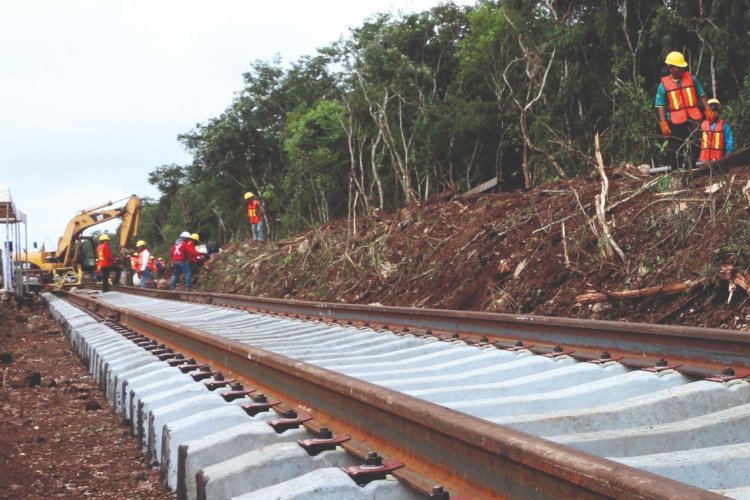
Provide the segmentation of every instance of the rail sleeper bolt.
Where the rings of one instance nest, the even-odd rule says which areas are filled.
[[[232,391],[242,391],[243,389],[243,385],[237,381],[230,386]]]
[[[559,353],[563,352],[563,348],[559,345],[557,345],[553,348],[553,352],[558,353]]]
[[[457,339],[460,337],[458,333],[454,333],[450,336],[452,337],[450,338]]]
[[[266,395],[262,393],[260,393],[251,398],[256,402],[259,403],[263,403],[268,402]]]
[[[285,419],[293,419],[298,417],[296,416],[298,416],[296,411],[292,409],[288,409],[288,410],[283,411],[280,416]]]
[[[666,367],[668,366],[668,362],[663,358],[660,358],[656,363],[656,367],[660,368],[662,367]]]
[[[722,375],[724,376],[728,376],[730,377],[735,376],[735,372],[731,367],[727,366],[722,371]]]
[[[318,432],[317,434],[318,434],[317,438],[320,439],[330,439],[334,436],[332,432],[329,428],[325,427],[321,427]]]
[[[369,451],[367,456],[363,465],[364,468],[378,468],[383,466],[382,457],[380,457],[378,453],[373,451]]]
[[[514,345],[516,346],[514,347],[523,347],[524,344],[523,343],[521,340],[517,340]]]
[[[448,492],[444,488],[443,486],[433,486],[432,491],[427,498],[433,499],[440,500],[449,500],[450,497]]]
[[[611,355],[609,352],[605,351],[601,353],[600,358],[601,359],[611,359]]]

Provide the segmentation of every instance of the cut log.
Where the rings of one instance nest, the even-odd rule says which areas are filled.
[[[678,282],[666,285],[630,290],[608,292],[590,291],[576,296],[576,302],[583,305],[605,302],[611,299],[624,300],[633,300],[651,297],[659,295],[666,295],[686,292],[700,285],[704,284],[706,280],[703,278]],[[741,288],[746,292],[750,294],[750,273],[734,271],[730,265],[723,265],[719,274],[721,279]]]
[[[703,283],[705,279],[696,279],[659,286],[630,290],[607,292],[587,292],[576,297],[576,302],[583,304],[591,304],[599,302],[605,302],[611,298],[621,300],[632,300],[656,296],[657,295],[665,295],[685,292]]]

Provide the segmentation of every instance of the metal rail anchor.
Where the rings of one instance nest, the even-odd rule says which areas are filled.
[[[265,395],[266,394],[259,393],[254,396],[252,395],[250,396],[254,403],[250,403],[240,406],[249,416],[254,416],[259,413],[267,411],[271,408],[280,404],[280,401],[269,401]]]
[[[364,486],[375,480],[385,479],[387,474],[400,468],[404,467],[404,464],[394,459],[386,459],[385,461],[379,456],[377,452],[369,451],[364,464],[357,466],[342,467],[341,469],[345,472],[360,486]]]
[[[313,417],[306,413],[298,415],[296,411],[290,409],[283,412],[280,416],[281,418],[268,421],[268,425],[272,427],[276,433],[282,433],[293,428],[297,428],[305,422],[312,420]]]
[[[309,455],[313,456],[317,455],[323,451],[333,450],[341,444],[351,439],[350,435],[344,435],[334,436],[331,430],[326,427],[321,427],[316,438],[306,439],[298,439],[297,441],[300,446],[307,451]]]

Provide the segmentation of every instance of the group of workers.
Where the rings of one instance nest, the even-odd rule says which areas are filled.
[[[173,269],[170,288],[175,290],[180,278],[184,274],[184,284],[187,289],[191,289],[193,285],[193,273],[206,258],[206,254],[199,252],[196,247],[200,240],[200,236],[196,233],[191,234],[184,230],[171,246],[170,255]],[[138,276],[138,287],[147,288],[153,279],[161,278],[165,270],[165,263],[163,258],[155,258],[144,240],[138,240],[136,244],[136,250],[129,255],[126,268],[128,284],[132,285],[134,281],[134,276]],[[99,236],[99,242],[96,252],[96,273],[102,278],[102,292],[110,291],[110,275],[114,272],[113,283],[120,283],[122,268],[117,264],[109,245],[109,237],[106,233]],[[251,192],[245,192],[244,197],[245,209],[253,241],[265,241],[265,221],[263,209],[260,200]]]
[[[191,234],[184,230],[173,244],[170,250],[170,255],[173,267],[173,271],[170,288],[176,289],[180,276],[184,274],[184,284],[187,289],[192,289],[192,278],[194,270],[204,261],[206,254],[199,252],[196,247],[200,240],[200,236],[196,233]],[[155,258],[144,240],[137,240],[136,245],[136,251],[130,254],[128,261],[128,284],[133,284],[135,275],[138,277],[138,286],[142,288],[148,288],[153,278],[161,278],[165,270],[165,263],[163,258]],[[110,291],[110,275],[114,272],[113,283],[120,283],[122,268],[117,264],[109,245],[110,237],[106,233],[99,236],[99,243],[96,250],[96,273],[102,277],[102,292]]]
[[[665,62],[669,74],[663,77],[657,91],[655,102],[662,134],[668,139],[667,149],[671,168],[691,168],[705,162],[720,159],[734,151],[734,140],[730,126],[721,116],[722,106],[719,100],[715,98],[708,99],[700,82],[687,70],[688,64],[681,52],[671,52],[666,57]],[[700,130],[699,147],[691,138]]]

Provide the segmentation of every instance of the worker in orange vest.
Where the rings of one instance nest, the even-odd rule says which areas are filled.
[[[721,111],[721,103],[717,98],[708,99],[708,106],[706,109],[706,118],[701,124],[701,142],[700,161],[703,162],[720,159],[734,151],[734,146],[733,135],[730,126],[720,117]]]
[[[253,241],[264,241],[264,235],[265,221],[263,215],[263,210],[260,202],[252,192],[245,192],[244,197],[247,215]]]
[[[96,250],[96,269],[98,269],[102,277],[102,292],[106,292],[110,291],[110,284],[109,282],[110,274],[115,266],[115,262],[109,245],[109,237],[106,233],[99,236],[99,243]]]
[[[698,130],[698,125],[704,117],[700,107],[704,109],[708,107],[705,91],[700,83],[687,69],[688,65],[682,53],[678,52],[670,52],[664,60],[669,74],[663,77],[657,91],[655,102],[661,131],[668,141],[667,148],[669,165],[673,168],[691,168],[698,155],[697,137],[691,141],[691,137]]]
[[[130,254],[128,258],[129,270],[130,271],[126,277],[127,279],[127,284],[132,287],[134,283],[133,280],[133,276],[137,274],[138,266],[140,261],[139,254],[136,250]]]

